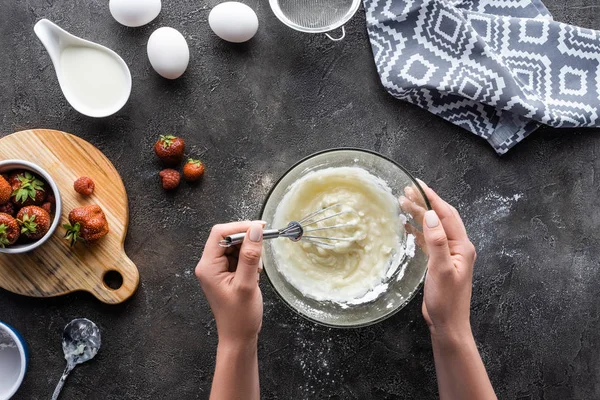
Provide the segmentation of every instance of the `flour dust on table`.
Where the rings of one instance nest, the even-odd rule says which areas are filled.
[[[500,224],[504,225],[511,215],[516,214],[516,209],[522,201],[524,193],[516,193],[512,195],[502,195],[493,189],[489,189],[485,194],[466,204],[458,204],[460,211],[465,217],[465,222],[469,235],[472,239],[481,253],[483,253],[493,246],[496,239],[496,233],[491,233],[489,227]],[[503,253],[516,255],[520,250],[515,248],[513,249],[502,248]]]

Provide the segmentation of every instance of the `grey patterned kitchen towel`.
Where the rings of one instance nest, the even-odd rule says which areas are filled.
[[[554,127],[597,127],[600,102],[600,32],[556,22],[540,0],[364,0],[368,30],[376,65],[383,85],[393,96],[417,105],[487,140],[499,154],[505,153],[542,124]]]

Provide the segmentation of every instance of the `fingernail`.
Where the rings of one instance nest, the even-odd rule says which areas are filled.
[[[256,220],[258,221],[253,221],[254,223],[258,223],[262,225],[263,227],[266,226],[267,222],[262,220]]]
[[[403,207],[404,203],[406,202],[407,198],[403,196],[400,196],[398,200],[400,207]]]
[[[428,228],[434,228],[438,226],[439,224],[439,219],[435,211],[433,210],[429,210],[424,214],[425,216],[425,221]]]
[[[428,187],[428,185],[420,179],[418,178],[415,179],[423,186]]]
[[[414,196],[415,194],[414,190],[410,187],[405,187],[404,191],[407,198],[411,200],[414,200]]]
[[[263,226],[258,223],[253,223],[251,227],[249,233],[249,240],[252,242],[260,242],[262,238],[263,232]]]

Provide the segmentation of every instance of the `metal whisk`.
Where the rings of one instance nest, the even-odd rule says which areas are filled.
[[[308,215],[299,221],[292,221],[284,229],[265,229],[263,232],[263,239],[273,239],[281,237],[287,238],[295,242],[302,240],[324,248],[331,249],[335,247],[335,242],[345,241],[350,242],[355,239],[347,237],[314,236],[314,232],[337,229],[355,226],[356,224],[352,222],[319,227],[318,223],[346,214],[357,214],[352,210],[342,210],[342,204],[338,203],[316,211]],[[230,247],[242,243],[247,233],[240,233],[228,236],[218,244],[222,247]],[[334,214],[326,216],[322,215],[329,210],[333,210]],[[339,207],[339,212],[333,209]]]

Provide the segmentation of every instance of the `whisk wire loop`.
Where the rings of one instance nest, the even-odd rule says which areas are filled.
[[[318,236],[305,234],[308,233],[352,227],[356,226],[356,222],[342,223],[326,226],[315,226],[316,224],[347,214],[357,214],[351,210],[342,210],[342,205],[337,203],[313,212],[303,218],[299,221],[291,221],[285,228],[264,230],[263,239],[271,239],[284,237],[296,242],[301,240],[329,250],[335,248],[335,242],[351,242],[355,240],[355,237]],[[232,234],[219,242],[220,247],[230,247],[242,243],[245,237],[246,233]],[[336,211],[332,214],[323,216],[327,211],[332,210],[339,206],[341,211]]]

